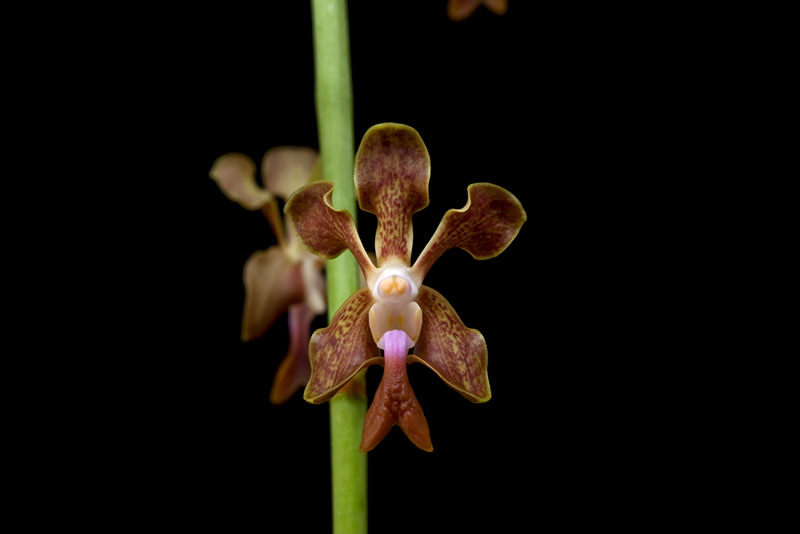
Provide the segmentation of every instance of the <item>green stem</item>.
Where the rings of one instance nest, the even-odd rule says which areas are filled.
[[[323,178],[334,183],[332,202],[335,209],[345,209],[352,214],[356,213],[355,190],[353,176],[354,146],[352,87],[350,67],[349,32],[346,0],[312,0],[312,11],[316,86],[315,91],[319,141]],[[330,400],[331,461],[332,465],[333,534],[367,534],[367,455],[358,451],[367,404],[364,379],[363,373]],[[334,260],[329,261],[326,268],[329,320],[342,303],[359,288],[359,267],[351,253],[346,252]]]

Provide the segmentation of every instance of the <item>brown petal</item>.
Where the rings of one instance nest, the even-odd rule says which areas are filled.
[[[333,183],[325,181],[318,181],[310,184],[296,191],[289,199],[283,210],[293,225],[297,235],[309,250],[327,259],[333,259],[347,249],[353,253],[365,276],[369,276],[375,268],[365,251],[357,232],[353,219],[347,211],[334,209],[331,203]]]
[[[209,172],[209,176],[216,181],[222,192],[230,199],[238,203],[249,210],[255,210],[260,208],[266,203],[273,198],[270,192],[258,186],[255,179],[256,167],[254,162],[246,155],[238,153],[229,153],[217,158]]]
[[[468,200],[466,206],[460,210],[452,209],[446,213],[433,236],[420,254],[413,267],[422,280],[432,265],[445,251],[455,247],[464,249],[477,259],[487,259],[498,255],[513,241],[527,217],[522,205],[514,195],[499,186],[487,183],[479,183],[468,186]]]
[[[508,6],[507,0],[483,0],[483,4],[493,12],[497,15],[503,15],[507,12]]]
[[[474,11],[480,6],[480,0],[448,0],[447,11],[448,16],[451,20],[458,21],[464,20],[474,13]]]
[[[481,3],[483,4],[493,12],[498,15],[504,15],[508,7],[507,0],[449,0],[447,7],[447,12],[450,19],[456,21],[464,20],[474,13]]]
[[[310,183],[318,158],[317,150],[305,147],[281,146],[272,148],[266,152],[262,161],[262,175],[267,189],[272,193],[285,201],[289,198],[294,191]]]
[[[272,404],[281,404],[288,400],[300,388],[306,385],[311,373],[308,351],[310,336],[310,327],[316,313],[304,303],[290,305],[289,310],[288,322],[290,337],[290,343],[288,352],[279,366],[275,376],[269,397]]]
[[[362,210],[375,214],[377,218],[377,228],[375,244],[379,267],[383,265],[391,258],[400,259],[405,266],[409,265],[413,235],[411,219],[413,213],[429,205],[428,186],[430,174],[430,162],[427,149],[416,130],[401,124],[387,123],[374,126],[367,131],[362,140],[355,158],[355,179],[359,203]]]
[[[379,349],[372,339],[368,321],[368,311],[374,301],[368,288],[363,288],[351,295],[336,312],[327,328],[317,330],[311,337],[309,352],[312,370],[312,374],[304,394],[304,400],[315,404],[327,401],[356,374],[365,367],[381,362]]]
[[[452,307],[442,295],[427,286],[421,286],[417,301],[423,313],[422,331],[414,349],[414,354],[409,356],[409,360],[421,362],[433,370],[451,387],[473,402],[487,402],[491,397],[487,371],[488,361],[488,350],[481,332],[466,327]]]
[[[287,311],[289,305],[304,300],[304,288],[300,264],[291,261],[279,246],[273,246],[264,251],[255,252],[247,261],[244,268],[245,301],[242,325],[242,340],[247,341],[261,336],[272,324],[276,318]]]

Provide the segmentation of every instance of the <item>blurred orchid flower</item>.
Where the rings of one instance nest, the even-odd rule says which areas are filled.
[[[454,21],[460,21],[465,19],[472,15],[482,3],[484,5],[497,15],[502,15],[506,13],[508,6],[507,0],[448,0],[447,9],[447,13],[449,18]]]
[[[519,201],[505,189],[485,182],[469,185],[466,207],[447,211],[431,239],[411,267],[412,215],[428,205],[429,153],[416,129],[388,122],[371,127],[364,136],[355,158],[355,182],[360,209],[377,215],[376,263],[368,257],[349,212],[334,209],[331,203],[333,183],[317,181],[294,192],[283,210],[310,251],[330,260],[348,248],[359,263],[367,285],[350,296],[335,313],[328,327],[315,331],[310,340],[311,376],[303,397],[313,404],[327,401],[363,369],[376,363],[384,366],[383,376],[365,419],[360,450],[365,453],[375,447],[394,425],[398,425],[415,445],[429,452],[432,448],[427,421],[408,382],[406,363],[421,362],[435,372],[448,385],[473,402],[486,402],[491,396],[487,371],[487,346],[481,333],[465,326],[445,297],[421,283],[435,261],[449,248],[460,247],[477,259],[488,259],[501,253],[516,236],[527,217]]]
[[[245,288],[245,297],[241,335],[242,341],[250,341],[263,335],[279,316],[287,312],[290,336],[288,352],[278,368],[270,393],[270,401],[275,404],[283,403],[308,381],[310,374],[308,351],[311,324],[315,316],[326,312],[325,283],[322,271],[324,261],[303,248],[290,224],[285,233],[277,199],[285,200],[297,189],[304,186],[317,177],[318,155],[314,149],[302,147],[276,147],[267,151],[262,160],[261,174],[265,187],[260,187],[255,180],[256,166],[251,157],[238,153],[229,153],[219,157],[214,163],[209,173],[226,196],[251,211],[260,210],[268,221],[276,237],[277,244],[265,250],[255,252],[245,263],[243,277]]]

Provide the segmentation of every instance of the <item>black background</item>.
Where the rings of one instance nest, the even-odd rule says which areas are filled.
[[[478,262],[461,250],[448,251],[435,265],[424,282],[446,296],[467,326],[480,330],[487,339],[492,400],[472,405],[421,365],[409,366],[410,380],[429,422],[434,453],[419,451],[396,427],[369,456],[369,519],[371,532],[504,532],[544,525],[631,525],[672,522],[686,503],[672,493],[694,439],[692,432],[674,432],[676,411],[690,385],[672,386],[671,379],[687,362],[674,358],[675,332],[691,326],[665,304],[681,289],[675,281],[689,260],[673,257],[665,227],[680,218],[658,218],[674,184],[675,154],[682,145],[666,127],[680,121],[679,88],[670,86],[662,43],[647,36],[661,29],[654,13],[642,13],[634,29],[603,8],[549,7],[540,3],[512,0],[507,14],[499,17],[482,7],[466,22],[449,21],[443,1],[349,2],[356,146],[370,125],[396,121],[416,128],[431,156],[430,206],[414,216],[415,256],[429,239],[446,209],[464,207],[468,184],[487,180],[513,192],[529,215],[516,240],[497,258]],[[152,510],[169,512],[170,524],[207,526],[230,532],[245,527],[268,532],[329,532],[331,512],[328,407],[306,404],[299,393],[283,406],[271,406],[267,398],[273,375],[288,346],[285,316],[261,339],[245,344],[238,340],[243,300],[242,266],[251,253],[276,243],[264,218],[226,199],[207,174],[215,158],[229,151],[244,152],[258,162],[270,146],[317,146],[310,5],[306,2],[282,2],[263,10],[215,7],[165,21],[158,35],[181,34],[161,55],[152,83],[166,112],[153,127],[162,151],[181,193],[169,203],[175,217],[159,242],[165,255],[152,260],[166,289],[157,305],[159,346],[136,364],[137,398],[132,402],[131,477],[149,488],[137,500],[147,518]],[[359,212],[360,234],[370,250],[375,226],[374,216]],[[381,376],[377,366],[368,372],[369,398]]]

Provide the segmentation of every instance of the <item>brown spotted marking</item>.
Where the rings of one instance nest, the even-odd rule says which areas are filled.
[[[428,184],[430,176],[430,163],[428,151],[416,130],[404,125],[389,123],[374,126],[367,131],[359,147],[354,163],[356,188],[361,209],[377,216],[377,227],[375,246],[379,267],[392,258],[400,259],[405,265],[409,265],[413,238],[412,215],[428,205]]]
[[[422,310],[423,317],[421,334],[414,349],[414,354],[409,356],[409,360],[421,362],[433,370],[451,387],[473,402],[485,402],[492,398],[488,378],[488,350],[481,332],[466,327],[450,304],[441,294],[426,286],[422,286],[416,300]]]
[[[373,303],[373,299],[368,288],[362,288],[349,297],[336,312],[327,328],[317,330],[311,337],[309,351],[312,373],[304,393],[304,400],[313,403],[322,403],[329,399],[356,374],[363,368],[382,361],[379,350],[372,338],[368,320],[368,312]]]
[[[497,256],[513,241],[527,217],[522,205],[514,195],[499,186],[487,183],[479,183],[468,186],[468,201],[464,208],[448,210],[433,236],[421,253],[413,267],[419,274],[420,279],[424,278],[433,264],[445,251],[456,247],[464,249],[477,259],[487,259]]]
[[[335,210],[331,203],[333,183],[321,181],[312,183],[298,190],[291,197],[283,210],[293,225],[298,236],[305,246],[314,253],[327,259],[335,258],[348,248],[352,252],[366,277],[374,270],[374,266],[366,253],[359,237],[352,216],[345,210]]]

